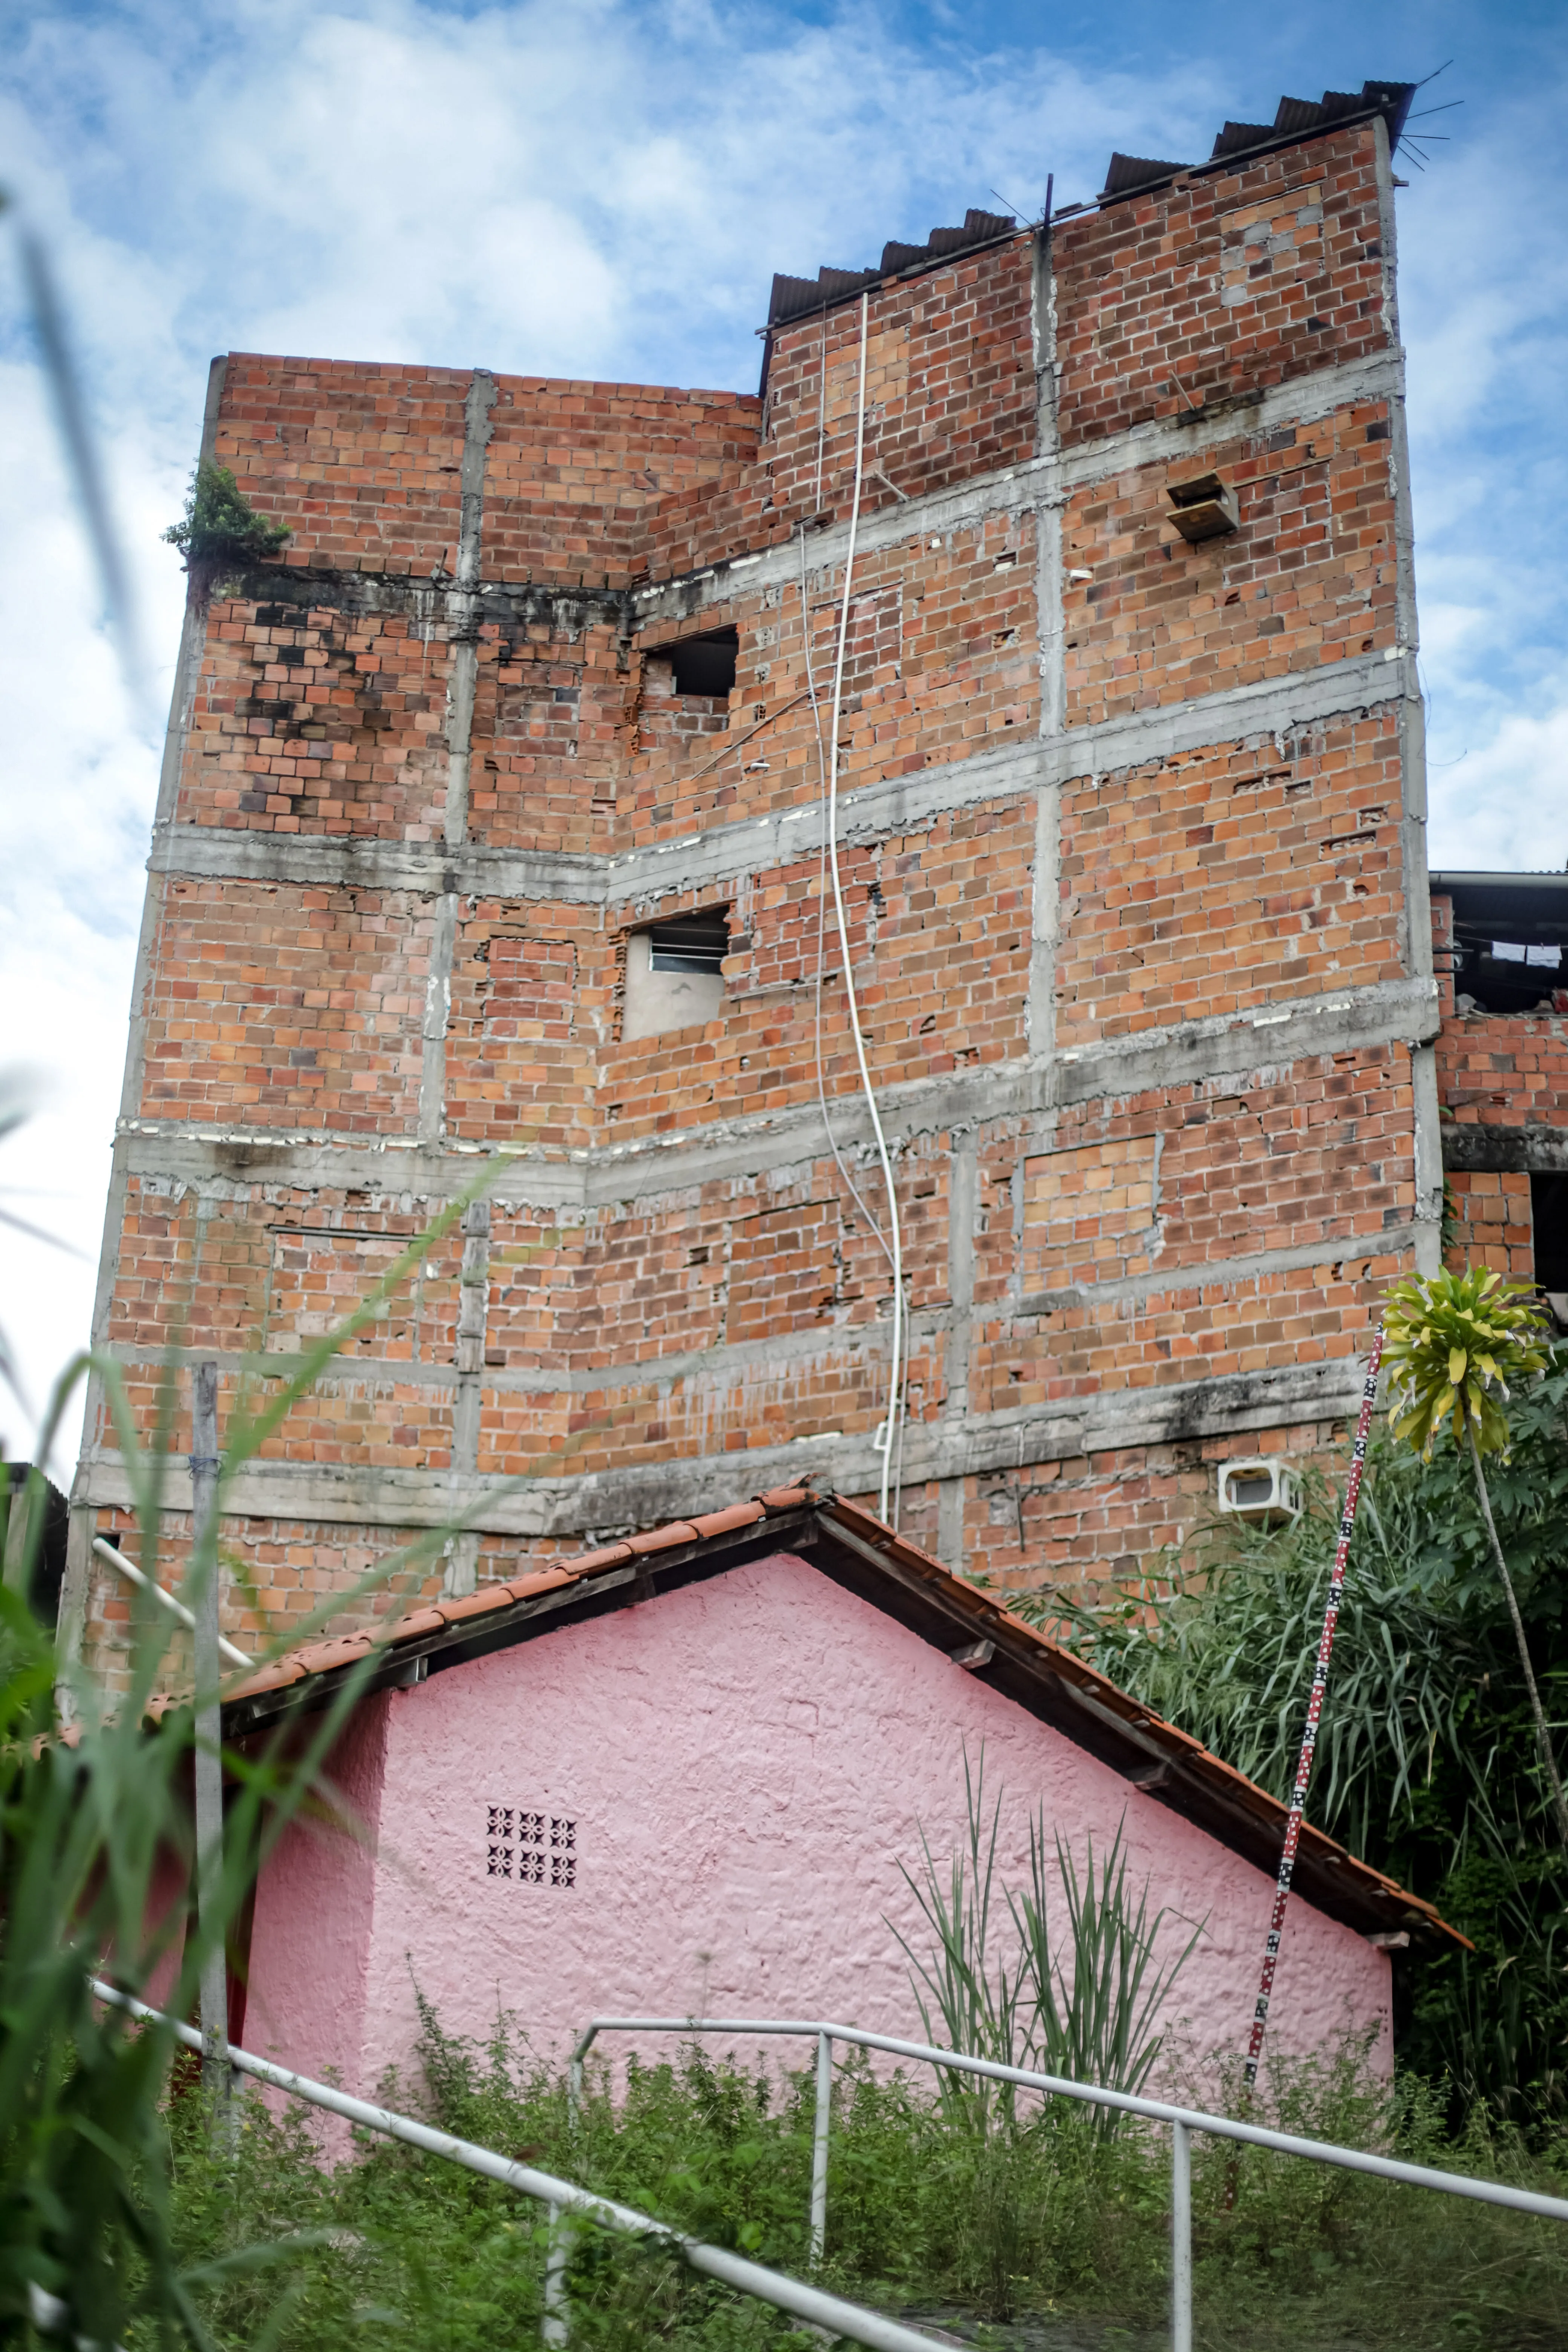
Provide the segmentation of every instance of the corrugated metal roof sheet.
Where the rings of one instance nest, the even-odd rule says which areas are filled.
[[[1392,152],[1403,132],[1415,86],[1414,82],[1366,81],[1359,93],[1326,90],[1319,102],[1282,97],[1271,124],[1227,121],[1215,138],[1206,165],[1191,165],[1113,153],[1100,200],[1104,203],[1165,184],[1181,171],[1207,169],[1215,163],[1290,144],[1342,122],[1382,115],[1387,123]]]
[[[1184,171],[1206,171],[1219,163],[1291,143],[1342,122],[1382,114],[1388,125],[1391,151],[1399,142],[1416,85],[1409,82],[1367,81],[1359,93],[1325,91],[1318,102],[1282,97],[1271,124],[1227,121],[1215,139],[1208,162],[1200,165],[1113,153],[1099,201],[1103,204],[1163,185]],[[930,266],[1015,232],[1017,220],[970,208],[961,226],[933,228],[924,245],[889,241],[877,266],[856,270],[824,266],[814,279],[780,273],[774,275],[768,315],[769,330],[810,316],[903,271]]]
[[[1017,225],[1014,215],[996,215],[970,207],[962,226],[934,228],[923,246],[890,241],[885,245],[878,267],[857,271],[823,267],[815,279],[774,274],[768,321],[773,327],[815,312],[902,270],[946,258],[1013,232]]]

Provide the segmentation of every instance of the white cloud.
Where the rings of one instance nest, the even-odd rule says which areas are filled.
[[[1434,768],[1429,778],[1432,866],[1465,869],[1563,871],[1568,862],[1568,674],[1560,675],[1555,699],[1542,713],[1512,713],[1502,718],[1489,740],[1459,757],[1451,767]]]

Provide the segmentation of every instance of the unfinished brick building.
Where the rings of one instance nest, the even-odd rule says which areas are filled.
[[[157,817],[96,1332],[150,1426],[161,1365],[216,1358],[226,1387],[285,1372],[443,1206],[491,1178],[384,1317],[355,1339],[232,1493],[229,1532],[277,1625],[319,1603],[413,1529],[470,1515],[438,1573],[454,1592],[540,1553],[703,1510],[801,1474],[874,1500],[889,1412],[893,1288],[871,1219],[889,1223],[824,862],[824,772],[837,762],[838,852],[861,1037],[894,1171],[909,1316],[907,1410],[893,1475],[904,1530],[966,1572],[1092,1580],[1138,1562],[1191,1522],[1225,1455],[1309,1456],[1340,1433],[1374,1297],[1397,1270],[1436,1263],[1443,1192],[1392,165],[1410,86],[1373,84],[1226,130],[1199,166],[1115,157],[1103,195],[1030,228],[981,213],[865,270],[775,280],[760,395],[235,354],[214,364],[204,446],[291,537],[277,561],[194,579]],[[89,1402],[66,1605],[109,1671],[121,1596],[89,1539],[130,1526],[128,1479],[97,1389]]]

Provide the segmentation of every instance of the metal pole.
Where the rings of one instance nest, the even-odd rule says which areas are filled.
[[[1173,2123],[1172,2255],[1172,2352],[1193,2352],[1192,2308],[1191,2153],[1189,2126],[1181,2121]]]
[[[562,2207],[553,2201],[547,2206],[549,2238],[544,2273],[542,2342],[550,2347],[564,2346],[569,2341],[569,2309],[565,2284],[568,2252],[568,2243]]]
[[[193,1524],[189,1574],[195,1586],[194,1642],[195,1748],[194,1760],[198,1931],[203,1951],[199,1986],[204,2088],[214,2100],[225,2100],[228,2093],[226,1974],[221,1905],[223,1865],[223,1804],[221,1752],[219,1591],[216,1514],[218,1461],[216,1414],[217,1370],[215,1362],[198,1364],[193,1375],[192,1454]]]
[[[95,1553],[105,1559],[138,1589],[148,1593],[158,1605],[173,1616],[189,1631],[195,1633],[196,1622],[191,1611],[157,1583],[144,1576],[137,1566],[103,1538],[94,1538],[92,1548]],[[226,1638],[220,1637],[218,1647],[222,1656],[231,1666],[251,1670],[257,1661]]]
[[[827,2192],[827,2175],[833,2066],[833,2043],[830,2036],[824,2032],[818,2035],[816,2082],[810,2233],[810,2264],[815,2269],[822,2263],[825,2249]]]

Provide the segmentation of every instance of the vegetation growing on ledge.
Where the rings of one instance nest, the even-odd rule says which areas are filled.
[[[287,526],[270,524],[245,498],[231,469],[203,458],[191,479],[184,517],[161,534],[163,541],[176,547],[185,559],[187,571],[226,563],[268,559],[276,555],[292,533]]]

